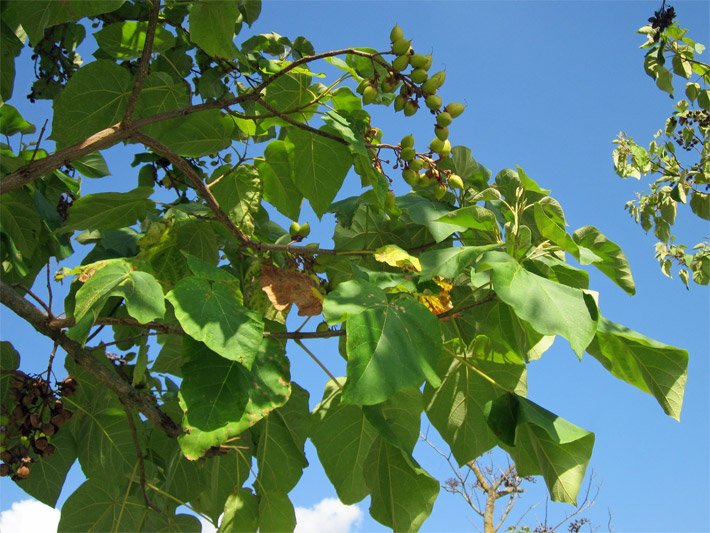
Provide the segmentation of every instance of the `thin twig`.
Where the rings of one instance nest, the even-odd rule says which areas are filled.
[[[48,119],[45,119],[45,120],[39,134],[38,139],[35,145],[32,156],[31,157],[30,162],[34,161],[44,134],[48,123]]]
[[[48,310],[48,315],[53,316],[52,310],[53,299],[53,295],[51,283],[50,265],[51,261],[51,256],[46,265],[46,283],[48,295],[48,304],[47,302]]]
[[[338,387],[338,388],[342,389],[342,386],[336,378],[322,362],[302,343],[300,339],[295,339],[295,343],[305,352],[310,356],[313,360],[328,376]]]
[[[131,409],[124,404],[123,406],[126,414],[131,435],[135,448],[138,461],[138,465],[140,485],[141,490],[146,506],[157,512],[161,512],[159,508],[153,504],[148,496],[146,489],[146,482],[144,456],[137,434],[137,430]]]
[[[15,285],[25,292],[46,312],[49,317],[53,317],[50,307],[30,289],[20,284]]]

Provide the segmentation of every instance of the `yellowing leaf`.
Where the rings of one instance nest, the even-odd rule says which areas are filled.
[[[378,262],[382,262],[394,267],[407,271],[412,271],[421,272],[421,266],[418,258],[413,256],[398,246],[390,244],[379,248],[375,252],[374,257]]]
[[[438,294],[434,294],[428,289],[416,296],[419,302],[426,306],[430,311],[436,315],[440,315],[453,308],[450,296],[450,292],[454,285],[440,277],[437,277],[433,280],[441,289]]]
[[[262,289],[266,294],[271,302],[278,311],[282,311],[292,304],[296,304],[299,309],[298,316],[318,316],[322,311],[323,296],[316,282],[308,275],[299,271],[275,268],[277,267],[266,263],[262,265],[260,283]]]

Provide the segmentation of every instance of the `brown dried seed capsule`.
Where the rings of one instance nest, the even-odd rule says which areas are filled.
[[[62,426],[65,422],[64,413],[59,413],[61,414],[56,414],[51,418],[51,422],[54,426],[58,427]]]
[[[41,419],[38,413],[33,413],[29,415],[29,420],[31,427],[36,428],[40,427],[41,423]]]
[[[7,463],[12,462],[13,457],[10,451],[5,450],[1,453],[0,454],[0,458],[3,462]]]
[[[57,429],[57,428],[54,424],[50,423],[46,423],[42,425],[42,431],[45,435],[50,436],[54,435],[56,433]]]
[[[0,467],[0,476],[3,477],[7,476],[11,474],[11,469],[9,465],[7,464],[1,464]]]
[[[18,420],[19,419],[24,418],[26,410],[23,405],[17,405],[13,410],[11,415],[14,419]]]
[[[24,479],[28,477],[30,474],[30,469],[28,466],[24,465],[18,468],[15,472],[15,473],[20,479]]]
[[[65,421],[67,421],[73,416],[73,412],[68,410],[64,410],[62,413],[63,416]]]
[[[47,439],[42,437],[43,438],[40,438],[36,439],[34,445],[37,450],[41,451],[45,449],[49,444],[49,443]]]
[[[55,452],[56,448],[53,444],[49,444],[48,445],[42,452],[42,457],[46,458],[50,456]]]

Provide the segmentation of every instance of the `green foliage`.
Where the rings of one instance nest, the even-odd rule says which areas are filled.
[[[687,30],[673,23],[666,27],[643,26],[639,32],[648,38],[641,48],[646,49],[644,64],[645,71],[656,83],[657,87],[673,97],[682,91],[687,98],[678,100],[671,114],[646,149],[622,132],[614,142],[617,146],[613,152],[614,168],[621,178],[653,177],[649,192],[626,204],[626,208],[635,221],[647,232],[652,229],[658,241],[654,250],[663,274],[671,278],[675,262],[680,280],[688,287],[690,279],[701,286],[710,283],[710,245],[706,237],[690,250],[688,245],[677,241],[677,237],[671,232],[679,206],[688,205],[692,213],[704,220],[710,220],[710,196],[707,189],[710,184],[710,97],[710,64],[697,59],[706,47],[687,36]],[[678,84],[684,84],[684,91],[677,90]]]
[[[317,55],[310,41],[267,33],[237,42],[241,25],[255,23],[262,5],[259,0],[168,2],[157,10],[152,2],[12,2],[2,9],[0,96],[6,101],[13,94],[15,60],[24,44],[4,29],[23,27],[38,54],[58,39],[55,30],[76,45],[91,31],[99,45],[94,61],[46,72],[53,85],[33,89],[36,98],[53,98],[52,137],[58,150],[51,155],[23,141],[37,130],[14,106],[0,105],[0,131],[11,143],[2,145],[2,301],[68,353],[65,364],[78,388],[57,391],[73,414],[41,429],[55,451],[26,450],[31,471],[2,469],[32,496],[55,506],[67,472],[77,460],[87,479],[66,501],[58,530],[196,531],[199,522],[175,511],[183,503],[215,523],[222,514],[221,531],[288,531],[296,526],[290,495],[308,464],[304,449],[309,438],[341,501],[354,504],[370,496],[372,517],[395,530],[418,530],[432,511],[440,484],[418,464],[414,454],[423,412],[462,465],[498,445],[511,454],[521,475],[542,475],[553,499],[573,503],[592,453],[593,434],[539,407],[527,387],[527,362],[542,357],[557,336],[565,337],[578,357],[587,351],[615,376],[653,396],[669,416],[679,418],[688,363],[687,352],[652,340],[603,318],[586,271],[567,263],[567,253],[582,265],[594,265],[630,295],[636,287],[620,246],[589,225],[568,234],[562,206],[520,168],[491,172],[448,138],[465,107],[441,100],[444,71],[428,76],[434,57],[415,53],[400,27],[392,31],[392,44]],[[347,375],[336,378],[328,369],[322,401],[310,412],[309,392],[291,380],[286,342],[338,337]],[[394,145],[368,114],[371,104],[412,114],[425,105],[436,115],[431,150],[409,135]],[[62,263],[56,279],[73,278],[61,319],[17,303],[50,260]],[[30,413],[9,394],[22,362],[13,346],[0,344],[2,415],[14,430],[31,423]],[[707,195],[695,190],[702,173],[680,175],[659,205],[657,228],[673,225],[676,202],[686,199],[699,216],[708,218]],[[120,190],[100,151],[123,141],[138,147],[135,182],[122,175]],[[300,215],[304,198],[319,217],[334,213],[333,250],[298,241],[318,235]],[[286,318],[295,303],[301,316],[324,315],[315,331],[287,331]],[[396,198],[388,180],[397,180],[387,163],[395,163],[413,190]],[[688,49],[677,49],[676,76],[698,72]],[[636,162],[616,159],[627,174],[646,161],[639,147],[621,143]],[[662,89],[668,90],[669,76],[655,57],[646,64]],[[359,194],[334,202],[344,184],[352,182],[351,168],[363,186]],[[104,179],[107,191],[85,195],[84,178]],[[318,81],[323,60],[343,72],[338,79]],[[691,100],[706,108],[708,96],[700,86],[688,85]],[[290,232],[270,219],[277,211],[293,221]],[[89,253],[74,256],[72,242]]]

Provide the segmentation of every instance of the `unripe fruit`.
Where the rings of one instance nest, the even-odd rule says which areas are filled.
[[[447,105],[445,111],[449,113],[452,118],[456,118],[464,112],[465,108],[464,104],[454,102]]]
[[[382,83],[382,90],[385,92],[393,92],[394,90],[397,86],[398,80],[395,78],[391,77],[387,77]]]
[[[444,127],[436,125],[434,129],[435,129],[435,135],[440,139],[443,141],[447,140],[449,135],[449,131],[448,127]]]
[[[403,110],[404,106],[405,106],[406,100],[403,96],[399,95],[394,99],[394,110],[397,112]]]
[[[438,154],[442,157],[440,158],[445,158],[449,156],[451,152],[451,144],[449,140],[447,139],[444,143],[443,149]]]
[[[321,333],[329,331],[329,327],[327,323],[328,322],[323,321],[319,323],[316,328],[316,331]]]
[[[293,221],[290,225],[289,230],[289,234],[293,237],[297,236],[301,228],[301,225],[295,221]]]
[[[411,134],[406,136],[401,139],[400,144],[402,148],[410,148],[414,146],[414,142],[415,142],[413,135],[412,136]]]
[[[464,189],[464,184],[462,178],[456,174],[451,174],[448,180],[448,184],[450,188],[454,189],[458,189],[460,190]]]
[[[304,238],[308,237],[310,233],[310,226],[308,222],[307,222],[300,226],[300,227],[297,233],[297,236]]]
[[[438,110],[441,106],[443,102],[441,97],[433,94],[426,97],[425,102],[428,108],[432,110]]]
[[[410,59],[410,62],[414,68],[421,68],[425,70],[429,68],[427,65],[431,66],[431,56],[427,56],[422,54],[413,54]]]
[[[406,183],[413,187],[419,183],[419,177],[418,173],[414,170],[407,168],[402,171],[402,176]]]
[[[392,50],[396,55],[400,56],[407,53],[410,49],[411,41],[401,38],[395,41],[394,41],[392,46]]]
[[[390,41],[393,43],[399,40],[403,39],[404,35],[403,30],[399,25],[396,25],[391,29],[390,34]]]
[[[395,206],[395,201],[396,197],[394,192],[392,191],[388,191],[387,194],[385,201],[385,208],[387,211],[391,211]]]
[[[445,71],[440,71],[431,76],[427,81],[423,83],[421,88],[425,93],[432,94],[436,92],[443,84],[446,76]]]
[[[439,126],[446,127],[450,125],[453,119],[449,113],[445,111],[440,113],[439,113],[436,118],[437,123]]]
[[[416,155],[415,149],[411,147],[406,147],[401,150],[400,155],[401,159],[405,160],[406,161],[410,161],[414,159]]]
[[[414,171],[417,172],[421,169],[423,165],[421,161],[418,159],[414,159],[408,163],[408,168],[409,168]]]
[[[364,91],[370,84],[369,80],[363,80],[357,85],[356,90],[357,93],[363,95]]]
[[[411,72],[410,77],[414,83],[421,83],[425,81],[427,79],[428,75],[426,70],[420,68],[416,68]]]
[[[425,174],[420,175],[419,180],[419,184],[418,184],[421,188],[425,188],[429,186],[434,181],[432,177],[429,175],[425,173]]]
[[[444,196],[446,193],[446,187],[442,184],[437,184],[434,190],[434,195],[437,200],[441,200]]]
[[[377,89],[373,85],[369,85],[364,89],[363,96],[363,104],[370,104],[374,102],[377,97],[378,93]]]
[[[411,100],[407,100],[404,105],[404,112],[405,116],[410,116],[414,115],[417,111],[418,110],[418,106],[415,102]]]
[[[409,66],[410,57],[407,53],[396,58],[392,63],[392,69],[397,72],[399,72],[407,68],[408,64]]]
[[[430,143],[429,147],[430,147],[431,151],[438,153],[444,148],[444,141],[438,138],[434,138]]]

